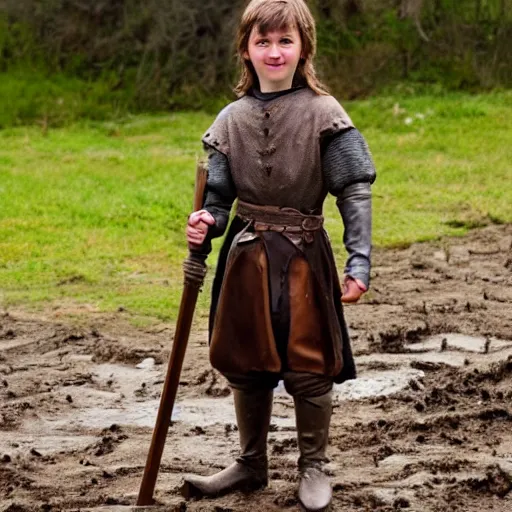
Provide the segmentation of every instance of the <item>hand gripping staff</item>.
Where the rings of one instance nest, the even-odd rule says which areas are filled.
[[[184,274],[184,287],[175,331],[174,339],[154,430],[138,497],[137,506],[146,506],[154,504],[153,495],[162,455],[171,418],[191,326],[198,295],[203,283],[206,272],[206,255],[191,251],[183,264]],[[194,211],[200,210],[203,205],[204,195],[207,179],[207,168],[203,162],[198,162],[196,173],[196,179],[194,197]]]

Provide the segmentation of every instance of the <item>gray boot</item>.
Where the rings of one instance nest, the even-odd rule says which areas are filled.
[[[217,496],[237,490],[250,491],[266,486],[268,482],[267,449],[267,437],[271,416],[273,391],[268,389],[250,392],[233,389],[234,401],[240,440],[241,454],[236,461],[225,469],[211,476],[185,475],[185,482],[182,488],[182,493],[185,498],[208,496]]]
[[[330,482],[324,471],[324,465],[327,461],[325,453],[328,441],[330,420],[332,411],[332,391],[325,394],[317,397],[307,398],[298,396],[294,397],[298,438],[298,445],[300,450],[299,467],[301,475],[299,487],[299,501],[303,508],[308,512],[326,511],[332,500],[332,490]]]

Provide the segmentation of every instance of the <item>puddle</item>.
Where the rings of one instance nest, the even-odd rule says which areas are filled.
[[[18,433],[15,437],[9,432],[0,432],[0,453],[7,453],[12,457],[18,454],[28,454],[33,448],[43,455],[47,455],[52,453],[65,452],[84,449],[88,446],[97,441],[97,437],[79,435],[75,436],[69,435],[66,436],[56,435],[50,431],[47,435],[30,435]]]
[[[89,400],[88,406],[56,416],[41,418],[47,430],[62,432],[67,432],[79,429],[104,429],[115,423],[122,426],[154,427],[159,403],[159,399],[150,399],[143,401],[136,401],[128,396],[124,397],[120,404],[113,404],[119,401],[119,394],[97,393],[83,393]],[[406,387],[411,379],[424,376],[422,371],[408,368],[395,370],[362,372],[358,379],[334,386],[334,399],[339,400],[354,400],[374,396],[389,395]],[[206,427],[217,424],[236,424],[232,396],[224,398],[196,398],[177,400],[173,413],[173,422],[179,422],[195,426]],[[283,415],[276,406],[276,413],[272,418],[272,424],[278,427],[287,427],[294,426],[294,417],[292,408]],[[109,365],[100,371],[95,371],[95,375],[102,374],[114,375],[119,382],[119,375],[132,375],[122,366],[118,373],[114,365]],[[292,403],[281,382],[276,391],[276,404]],[[135,387],[132,380],[130,387]],[[92,404],[93,399],[96,403]]]
[[[420,342],[405,345],[406,349],[412,352],[424,352],[446,350],[454,349],[466,352],[480,353],[495,352],[512,346],[512,342],[493,338],[479,337],[466,335],[457,333],[446,333],[432,336]]]
[[[385,354],[374,354],[358,357],[359,366],[380,363],[392,366],[400,365],[409,366],[411,362],[416,361],[445,364],[449,366],[459,367],[464,366],[467,355],[462,352],[449,351],[437,352],[428,352],[418,351],[418,352],[403,354]]]
[[[386,396],[397,392],[407,387],[409,383],[412,379],[420,378],[424,376],[424,371],[413,369],[397,369],[399,370],[377,371],[369,371],[361,374],[357,379],[338,384],[334,386],[334,397],[339,400],[355,400],[378,396]]]
[[[23,429],[29,434],[50,435],[56,431],[60,450],[67,441],[63,434],[81,430],[106,428],[115,423],[119,425],[154,428],[159,402],[157,396],[161,389],[164,369],[163,364],[153,368],[137,369],[126,365],[110,364],[92,365],[90,370],[92,377],[91,384],[79,388],[67,387],[58,391],[72,394],[77,408],[66,410],[48,417],[40,417],[40,422],[26,423]],[[338,401],[362,399],[393,394],[407,387],[411,380],[423,377],[425,373],[409,366],[412,360],[442,362],[455,366],[462,366],[467,353],[482,353],[486,350],[498,351],[512,346],[512,342],[451,333],[433,336],[421,342],[407,345],[408,354],[374,354],[357,358],[359,365],[359,378],[334,386],[334,399]],[[179,396],[173,412],[173,422],[194,426],[207,427],[217,424],[236,424],[232,397],[218,398],[197,397],[188,398]],[[294,417],[291,398],[287,394],[281,381],[276,391],[275,412],[271,422],[277,427],[294,426]],[[364,367],[377,362],[388,364],[392,368],[385,370],[371,370]],[[141,390],[148,395],[141,397]]]
[[[131,403],[122,408],[93,407],[82,410],[72,415],[65,415],[52,419],[43,419],[47,427],[61,431],[67,431],[77,429],[104,429],[115,423],[121,426],[154,427],[160,400],[151,400],[146,402]],[[186,399],[175,404],[172,416],[172,421],[188,424],[192,426],[208,427],[217,424],[236,424],[232,397],[218,399],[204,398]],[[272,424],[281,427],[295,425],[291,413],[290,417],[272,416]]]
[[[52,418],[42,418],[47,426],[60,431],[66,431],[78,429],[103,429],[115,424],[122,426],[153,427],[155,424],[159,400],[150,400],[146,402],[127,403],[123,408],[102,407],[98,406],[79,410],[71,414],[66,414]]]

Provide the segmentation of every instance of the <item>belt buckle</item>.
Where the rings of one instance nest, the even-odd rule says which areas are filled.
[[[302,229],[305,231],[314,231],[319,229],[320,223],[318,219],[313,217],[307,217],[302,220]]]

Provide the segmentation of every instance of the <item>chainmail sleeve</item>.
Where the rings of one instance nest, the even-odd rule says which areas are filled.
[[[342,131],[327,140],[324,144],[322,163],[324,176],[329,192],[337,197],[346,186],[356,183],[366,182],[371,183],[375,182],[376,174],[371,154],[367,144],[361,133],[355,127]]]
[[[337,197],[337,205],[344,223],[344,244],[348,254],[345,270],[346,275],[360,280],[369,288],[371,248],[371,227],[372,221],[371,192],[370,185],[375,181],[376,175],[374,164],[368,147],[365,140],[358,130],[353,128],[338,133],[325,144],[323,154],[322,165],[325,181],[329,192]]]
[[[215,224],[209,227],[208,234],[206,239],[201,252],[208,254],[211,250],[211,240],[223,235],[226,229],[232,204],[236,198],[236,191],[232,179],[228,160],[226,156],[218,151],[207,147],[208,155],[208,177],[205,192],[204,209],[208,211],[215,219]]]

